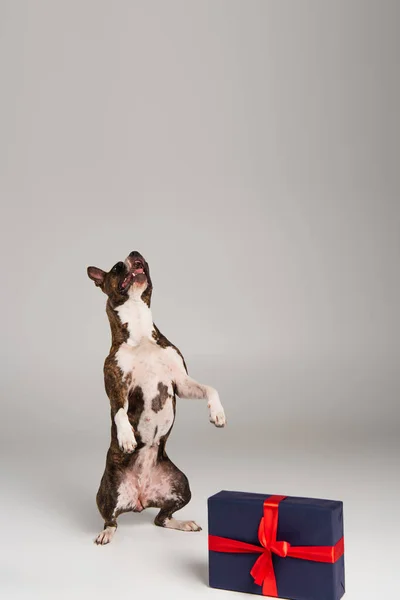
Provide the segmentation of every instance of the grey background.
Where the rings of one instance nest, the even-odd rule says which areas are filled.
[[[0,4],[0,160],[2,297],[1,392],[2,503],[0,589],[4,598],[171,597],[240,597],[207,588],[206,497],[222,488],[344,499],[346,524],[347,597],[357,599],[398,597],[397,567],[399,468],[399,163],[399,3],[395,1],[255,0],[178,1],[4,0]],[[134,249],[141,251],[150,263],[154,285],[153,316],[159,327],[184,353],[192,376],[218,388],[229,420],[225,431],[213,429],[200,402],[180,402],[168,453],[190,478],[194,500],[180,514],[198,520],[205,528],[198,536],[152,528],[153,513],[123,516],[113,544],[99,549],[91,543],[102,524],[94,503],[109,437],[109,411],[102,380],[102,366],[110,340],[104,297],[85,276],[89,263],[107,269]]]

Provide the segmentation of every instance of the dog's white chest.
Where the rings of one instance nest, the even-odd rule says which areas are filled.
[[[174,363],[171,359],[170,349],[165,349],[148,340],[143,340],[138,346],[123,344],[118,351],[116,357],[119,366],[125,378],[128,377],[129,386],[131,390],[140,388],[144,403],[143,410],[137,427],[142,440],[146,444],[156,444],[160,438],[168,432],[173,422],[174,416],[173,399],[174,395],[173,382]]]
[[[140,385],[144,392],[144,388],[148,389],[149,393],[156,390],[159,382],[172,382],[174,366],[171,359],[169,348],[165,349],[161,347],[149,340],[143,340],[138,346],[131,346],[128,344],[122,344],[116,355],[117,363],[123,374],[124,378],[130,376],[132,381],[131,386]]]

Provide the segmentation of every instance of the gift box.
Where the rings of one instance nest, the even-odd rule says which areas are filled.
[[[210,587],[297,600],[339,600],[345,592],[344,574],[343,505],[340,501],[222,491],[208,498],[209,554],[209,583]]]

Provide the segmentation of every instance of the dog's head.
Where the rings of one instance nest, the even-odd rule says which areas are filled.
[[[150,306],[152,286],[148,264],[139,252],[133,251],[129,255],[124,262],[121,261],[115,264],[108,273],[96,267],[88,267],[87,271],[89,278],[93,280],[96,286],[100,287],[105,294],[109,297],[110,301],[113,306],[118,306],[122,304],[129,298],[141,299]]]

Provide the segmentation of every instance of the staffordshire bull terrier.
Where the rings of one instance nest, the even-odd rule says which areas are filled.
[[[166,443],[174,423],[176,407],[176,397],[207,400],[210,421],[218,427],[225,426],[225,415],[217,391],[212,387],[198,383],[188,375],[184,359],[180,351],[159,330],[153,322],[150,305],[153,288],[148,263],[138,251],[132,251],[124,262],[119,262],[108,272],[92,266],[87,269],[89,278],[108,296],[106,310],[111,327],[112,345],[104,365],[105,389],[111,404],[111,441],[107,455],[105,469],[97,495],[97,506],[104,520],[104,528],[95,541],[99,545],[108,544],[112,539],[117,527],[117,518],[122,513],[130,511],[139,512],[148,507],[160,508],[155,520],[155,525],[184,531],[198,531],[202,529],[193,521],[178,520],[173,515],[190,501],[191,493],[187,477],[172,463],[166,452]]]

